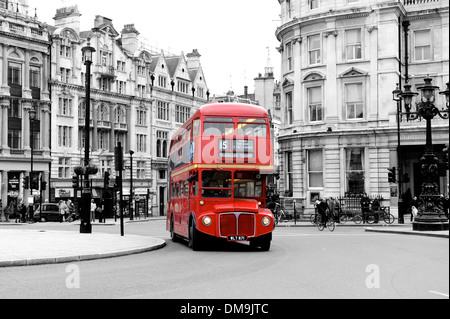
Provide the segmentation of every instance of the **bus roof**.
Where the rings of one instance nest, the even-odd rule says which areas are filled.
[[[197,117],[197,115],[210,116],[228,116],[259,117],[267,117],[268,113],[263,107],[255,105],[236,103],[211,103],[201,107],[194,116]]]
[[[173,139],[181,134],[191,120],[202,116],[235,117],[265,118],[269,117],[268,116],[268,112],[263,107],[255,105],[238,103],[215,103],[215,102],[203,106],[185,123],[173,134],[172,139]]]

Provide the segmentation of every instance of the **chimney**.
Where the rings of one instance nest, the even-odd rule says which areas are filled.
[[[106,24],[112,25],[112,19],[107,18],[102,16],[97,15],[95,18],[94,25],[95,28],[97,28],[105,24]]]
[[[244,89],[244,93],[245,99],[248,99],[248,86],[245,86]]]
[[[194,49],[192,53],[189,53],[185,56],[187,57],[187,61],[188,69],[199,69],[200,67],[200,59],[201,55],[199,53],[197,49]]]
[[[135,24],[127,24],[122,31],[122,45],[124,49],[128,51],[133,53],[137,51],[138,49],[138,37],[140,33],[137,30],[134,25]]]
[[[55,21],[55,27],[60,28],[67,27],[71,28],[75,30],[75,32],[80,33],[80,20],[81,14],[79,13],[78,6],[76,5],[74,6],[66,7],[58,9],[57,9],[55,17],[53,18]]]

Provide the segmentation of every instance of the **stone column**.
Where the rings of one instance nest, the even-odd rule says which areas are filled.
[[[1,93],[4,95],[10,95],[10,93],[8,85],[8,46],[9,45],[5,44],[3,46],[3,54],[2,69],[2,75],[1,73],[2,78],[2,82]]]
[[[1,208],[2,210],[6,207],[7,203],[8,184],[8,171],[6,170],[4,170],[0,172],[1,176],[0,189],[0,193],[2,202],[2,206]]]
[[[30,57],[30,52],[27,50],[26,49],[25,55],[24,72],[23,91],[24,95],[23,97],[27,99],[31,99],[32,97],[30,86],[30,63],[29,65]]]
[[[2,99],[0,103],[1,122],[1,130],[0,134],[1,140],[0,139],[2,151],[9,150],[8,141],[8,116],[9,100],[5,99]]]
[[[31,150],[30,137],[30,126],[29,111],[32,107],[32,106],[31,102],[25,101],[23,103],[22,120],[23,118],[23,149],[26,150]]]
[[[92,152],[97,151],[98,149],[98,131],[97,127],[98,115],[98,109],[100,105],[100,103],[94,103],[91,103],[92,112],[92,116],[91,118],[93,122],[92,128],[93,130],[91,142],[92,148]]]

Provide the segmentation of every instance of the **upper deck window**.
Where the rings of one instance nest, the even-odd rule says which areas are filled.
[[[234,133],[234,123],[232,118],[207,118],[205,119],[204,128],[204,134],[207,135],[233,135]]]
[[[239,120],[238,129],[238,135],[243,136],[251,136],[266,137],[267,135],[267,124],[265,120],[261,119],[241,119]]]

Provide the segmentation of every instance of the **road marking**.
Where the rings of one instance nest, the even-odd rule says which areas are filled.
[[[442,296],[449,298],[450,297],[449,294],[446,294],[434,291],[430,291],[430,293]]]

